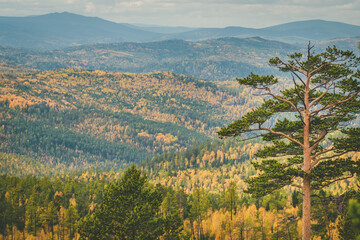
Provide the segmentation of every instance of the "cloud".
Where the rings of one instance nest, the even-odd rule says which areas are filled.
[[[263,27],[292,21],[312,19],[319,19],[339,21],[360,25],[360,18],[358,18],[360,9],[360,0],[246,0],[0,0],[0,15],[5,16],[19,16],[45,14],[51,12],[61,12],[66,11],[89,16],[95,16],[117,22],[141,23],[161,25],[169,25],[201,27],[222,27],[232,25],[251,27]]]
[[[94,12],[92,11],[96,10],[96,6],[91,2],[89,3],[87,3],[85,8],[85,12]]]

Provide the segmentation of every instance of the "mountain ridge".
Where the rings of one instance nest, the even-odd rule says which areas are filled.
[[[277,56],[286,56],[288,53],[297,49],[295,46],[289,44],[257,38],[249,38],[245,39],[233,38],[222,38],[220,39],[213,39],[197,42],[193,42],[177,39],[166,40],[154,42],[140,43],[123,43],[95,44],[72,47],[63,50],[51,51],[34,51],[0,47],[0,62],[5,62],[12,65],[16,65],[24,67],[29,67],[41,70],[48,70],[60,68],[74,68],[100,70],[116,72],[127,72],[142,73],[158,71],[168,71],[204,79],[219,80],[224,80],[236,77],[242,77],[249,74],[253,71],[269,73],[271,70],[267,67],[267,62],[270,57]]]
[[[89,17],[67,12],[60,13],[51,13],[43,15],[30,16],[26,17],[0,17],[0,45],[16,47],[37,50],[48,50],[63,49],[67,47],[87,44],[100,43],[127,42],[147,42],[174,39],[178,39],[195,41],[225,37],[252,37],[259,36],[265,38],[291,43],[302,42],[312,40],[327,40],[344,37],[353,37],[360,36],[360,26],[353,25],[334,21],[316,20],[311,20],[291,22],[263,28],[251,28],[236,26],[230,26],[222,28],[203,28],[169,27],[168,26],[158,27],[141,26],[125,23],[118,23],[110,21],[97,17]]]

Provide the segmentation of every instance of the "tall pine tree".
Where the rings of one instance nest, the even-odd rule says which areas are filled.
[[[360,58],[356,57],[353,52],[340,50],[335,47],[328,47],[324,53],[314,54],[313,47],[309,43],[306,54],[294,53],[285,61],[277,57],[269,60],[270,65],[277,67],[280,71],[290,73],[293,87],[276,93],[273,87],[279,83],[277,78],[273,76],[261,76],[254,74],[244,78],[238,79],[239,84],[250,86],[259,91],[266,97],[261,106],[252,110],[233,123],[221,129],[218,133],[221,137],[234,137],[251,132],[258,132],[263,139],[272,142],[272,146],[267,146],[256,154],[261,158],[271,158],[258,163],[253,163],[256,169],[260,171],[259,175],[248,180],[249,186],[247,191],[256,196],[262,196],[288,185],[298,187],[303,192],[303,239],[309,240],[311,236],[310,209],[311,192],[325,187],[334,182],[351,177],[356,173],[360,173],[360,163],[351,159],[348,154],[360,150],[360,128],[354,127],[349,127],[349,123],[355,119],[360,110],[360,71],[358,67],[360,63]],[[328,134],[341,130],[337,138]],[[269,120],[278,119],[274,125],[270,127]],[[288,156],[283,162],[278,157]],[[285,113],[288,118],[280,117]]]

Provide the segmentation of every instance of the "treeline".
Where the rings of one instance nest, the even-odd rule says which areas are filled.
[[[90,171],[59,178],[14,177],[0,176],[0,232],[3,237],[14,239],[32,239],[36,238],[51,239],[77,239],[81,237],[91,239],[131,238],[162,239],[300,239],[301,233],[301,194],[295,191],[289,195],[282,190],[260,199],[251,198],[247,196],[240,196],[240,189],[233,180],[218,193],[212,193],[198,186],[190,192],[181,188],[166,187],[160,184],[154,185],[149,183],[147,177],[136,168],[132,167],[121,173],[96,171]],[[360,233],[353,220],[357,218],[356,212],[359,206],[360,196],[359,191],[350,191],[343,195],[333,196],[323,191],[314,193],[316,197],[313,203],[313,239],[355,239]]]

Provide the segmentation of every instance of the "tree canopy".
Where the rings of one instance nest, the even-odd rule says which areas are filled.
[[[87,218],[81,223],[80,231],[82,238],[93,239],[158,239],[164,232],[163,226],[164,220],[158,212],[162,202],[162,195],[160,191],[148,184],[146,175],[142,175],[141,171],[132,166],[125,173],[121,180],[111,184],[106,191],[102,203],[95,209],[94,213]]]

